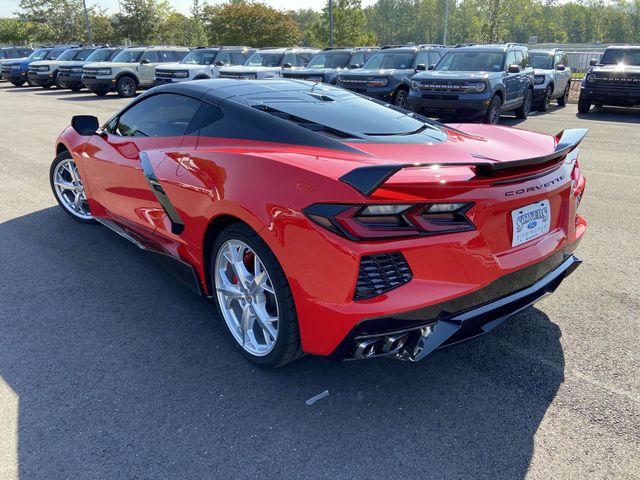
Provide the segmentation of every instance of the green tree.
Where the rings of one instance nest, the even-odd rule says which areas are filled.
[[[158,42],[160,38],[160,27],[168,18],[172,14],[172,9],[167,1],[149,0],[120,0],[121,12],[117,17],[118,29],[120,34],[123,38],[128,39],[135,43],[144,44],[152,44]]]
[[[44,42],[64,43],[85,40],[86,35],[84,15],[82,0],[21,0],[19,4],[20,10],[20,18],[33,24],[30,36],[33,41]]]
[[[188,45],[193,46],[205,46],[207,43],[207,37],[203,21],[203,14],[202,10],[203,6],[200,2],[200,0],[194,0],[190,9],[191,16],[189,24],[189,32]]]
[[[361,5],[361,0],[333,0],[333,24],[334,46],[355,46],[372,45],[376,43],[376,38],[375,34],[367,29],[366,24],[366,17]],[[312,26],[313,36],[316,42],[322,45],[328,45],[329,41],[329,6],[327,1],[327,5],[324,7],[321,19]]]
[[[33,28],[33,25],[28,22],[15,18],[0,18],[0,44],[4,44],[19,45],[28,43],[30,32]]]
[[[318,46],[322,45],[322,41],[319,45],[315,44],[319,41],[315,37],[312,26],[316,23],[321,21],[321,13],[315,11],[311,9],[302,9],[290,12],[290,14],[297,23],[302,33],[302,45],[307,46]]]

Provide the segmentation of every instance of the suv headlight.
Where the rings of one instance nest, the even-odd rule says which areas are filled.
[[[323,77],[321,76],[306,76],[308,77],[304,77],[304,80],[312,82],[321,82],[323,81]]]
[[[487,86],[486,82],[480,81],[472,81],[466,83],[465,86],[468,92],[473,93],[480,93],[486,90]]]
[[[595,74],[588,74],[586,77],[586,82],[589,83],[595,83],[597,78]]]
[[[82,72],[82,67],[71,67],[69,71],[74,73],[78,73]]]
[[[413,80],[411,82],[411,89],[415,90],[419,90],[421,86],[420,82]]]
[[[257,74],[253,73],[243,73],[239,76],[242,78],[249,79],[255,79],[257,78]]]
[[[545,81],[545,76],[543,75],[535,75],[534,79],[534,83],[537,85],[543,84]]]
[[[98,68],[90,72],[91,73],[95,75],[111,75],[112,71],[111,72],[111,68]]]
[[[187,71],[175,71],[173,75],[177,78],[186,78],[189,76],[189,72]]]
[[[367,82],[367,86],[370,87],[382,87],[386,86],[389,82],[387,78],[373,78]]]

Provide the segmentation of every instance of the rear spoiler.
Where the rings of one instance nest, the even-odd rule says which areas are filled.
[[[545,156],[509,161],[499,161],[480,154],[472,154],[472,156],[480,161],[443,163],[432,162],[422,163],[413,163],[365,166],[356,168],[341,176],[339,180],[351,186],[365,196],[369,196],[373,193],[390,178],[398,172],[406,168],[460,166],[471,166],[475,167],[476,176],[489,177],[501,172],[511,169],[538,165],[561,159],[575,149],[588,133],[588,128],[577,128],[564,130],[556,135],[557,143],[553,152]]]

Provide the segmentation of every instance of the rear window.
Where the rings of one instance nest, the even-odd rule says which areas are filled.
[[[607,64],[640,65],[640,49],[607,49],[603,55],[600,63]]]

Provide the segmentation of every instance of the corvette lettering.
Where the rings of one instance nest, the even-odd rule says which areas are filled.
[[[540,191],[563,181],[564,179],[564,175],[561,175],[546,183],[530,187],[514,190],[512,190],[505,192],[505,196],[511,196]]]

